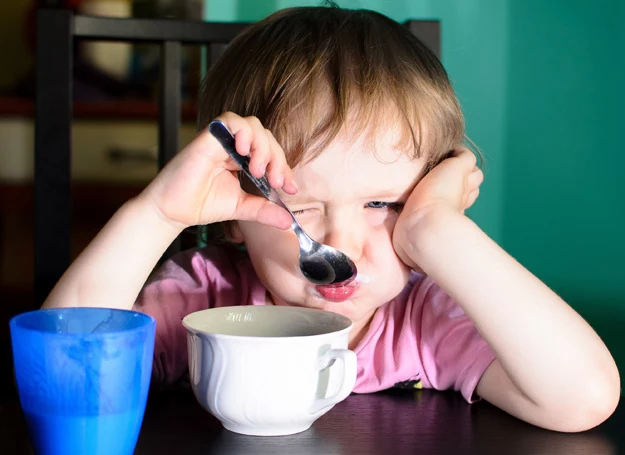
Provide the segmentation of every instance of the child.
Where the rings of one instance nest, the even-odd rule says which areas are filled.
[[[154,383],[172,383],[184,374],[187,364],[186,335],[180,321],[187,314],[204,308],[231,305],[290,305],[324,309],[346,315],[354,322],[349,345],[358,355],[358,376],[355,392],[370,392],[398,385],[459,390],[469,402],[481,398],[534,425],[561,431],[582,431],[603,422],[614,410],[620,396],[619,374],[610,353],[591,327],[562,300],[487,237],[463,212],[476,200],[483,177],[473,154],[462,146],[465,123],[445,71],[435,56],[402,26],[377,13],[325,7],[283,9],[250,28],[234,41],[206,76],[200,100],[199,135],[170,162],[138,197],[124,204],[68,270],[46,300],[45,307],[87,305],[132,308],[152,314],[158,320],[154,364]],[[237,174],[238,168],[204,127],[216,117],[223,121],[235,136],[237,152],[251,157],[250,168],[255,177],[266,174],[271,185],[279,190],[307,232],[317,240],[339,249],[355,261],[360,275],[351,285],[337,288],[316,286],[304,279],[298,268],[298,245],[287,212],[254,193]],[[185,227],[222,222],[228,242],[245,248],[220,245],[186,251],[169,260],[141,290],[165,248]]]

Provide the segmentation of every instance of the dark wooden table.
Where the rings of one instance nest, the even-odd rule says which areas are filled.
[[[223,429],[218,421],[200,407],[189,390],[153,393],[150,398],[135,454],[297,454],[372,454],[397,455],[414,453],[419,454],[478,454],[567,455],[580,454],[597,455],[625,453],[625,405],[621,403],[615,414],[606,422],[595,429],[580,434],[563,434],[539,429],[511,417],[486,403],[467,405],[458,394],[429,391],[390,391],[365,395],[352,395],[318,420],[308,431],[296,435],[277,437],[255,437],[236,434]],[[5,399],[0,405],[0,454],[8,455],[32,454],[18,402],[14,399]]]

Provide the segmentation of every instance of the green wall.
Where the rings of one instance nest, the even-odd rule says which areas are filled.
[[[507,114],[504,175],[503,244],[509,252],[558,292],[591,323],[607,343],[625,376],[625,351],[623,329],[625,321],[625,156],[622,137],[625,126],[625,44],[623,26],[625,15],[620,0],[600,0],[593,2],[568,0],[544,2],[532,1],[510,1]]]
[[[485,180],[479,200],[469,214],[490,236],[563,297],[592,324],[607,343],[625,376],[625,338],[622,334],[625,323],[625,155],[621,138],[625,125],[625,29],[625,9],[620,0],[598,0],[591,3],[579,0],[343,0],[336,3],[347,8],[365,8],[377,10],[399,21],[410,19],[439,19],[442,23],[442,59],[453,82],[467,119],[467,132],[486,157]],[[255,21],[280,8],[299,5],[318,5],[318,1],[276,0],[272,1],[232,0],[224,6],[209,2],[206,18],[212,20],[236,20]]]

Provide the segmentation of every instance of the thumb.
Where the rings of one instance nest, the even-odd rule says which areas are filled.
[[[247,194],[243,194],[243,199],[237,206],[237,210],[233,215],[233,219],[249,221],[254,221],[281,229],[285,230],[290,228],[293,220],[291,216],[287,210],[262,197]]]

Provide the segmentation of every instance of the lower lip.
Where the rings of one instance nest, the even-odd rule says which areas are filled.
[[[356,290],[356,286],[315,286],[316,291],[322,296],[325,300],[335,302],[341,302],[346,300],[350,298]]]

